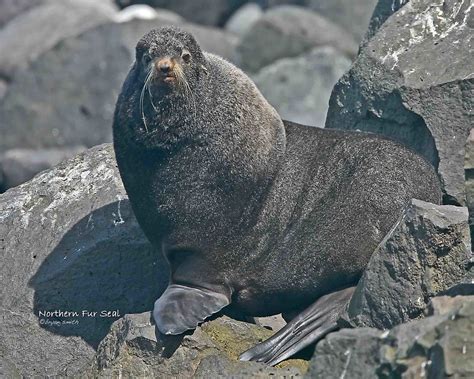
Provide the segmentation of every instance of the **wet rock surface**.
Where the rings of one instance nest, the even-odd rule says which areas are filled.
[[[474,94],[472,30],[473,26],[474,8],[468,0],[456,2],[435,2],[419,0],[410,2],[386,20],[369,42],[365,45],[351,69],[335,86],[330,102],[326,127],[370,131],[387,135],[415,149],[433,163],[437,168],[444,185],[446,203],[465,204],[464,165],[464,146],[472,125],[472,100]]]
[[[383,240],[375,251],[360,281],[349,305],[348,316],[352,325],[375,327],[381,329],[386,329],[422,316],[423,311],[432,297],[441,293],[457,283],[461,282],[466,275],[472,255],[471,250],[467,208],[451,206],[440,206],[413,199],[399,222]]]

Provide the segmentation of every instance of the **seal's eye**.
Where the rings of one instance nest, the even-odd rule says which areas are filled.
[[[189,51],[185,49],[182,52],[181,56],[183,60],[185,63],[189,63],[191,60],[191,55]]]
[[[144,66],[148,66],[149,62],[150,63],[152,59],[148,54],[143,54],[142,58],[142,62]]]

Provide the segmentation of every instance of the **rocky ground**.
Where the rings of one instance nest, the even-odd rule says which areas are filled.
[[[0,0],[0,193],[0,278],[0,377],[93,377],[262,378],[271,377],[346,378],[474,378],[474,273],[470,231],[474,230],[474,143],[473,125],[474,87],[474,6],[470,0],[354,0],[350,6],[343,0],[193,0],[100,0]],[[399,221],[375,251],[344,316],[339,321],[342,329],[325,337],[315,348],[273,367],[236,360],[240,353],[273,334],[282,324],[282,319],[257,319],[254,323],[239,321],[223,316],[207,321],[193,333],[179,338],[156,336],[149,311],[167,283],[168,268],[143,235],[135,219],[118,174],[111,144],[111,123],[116,97],[133,58],[136,40],[153,27],[175,24],[193,32],[204,49],[221,55],[246,71],[283,118],[316,126],[378,132],[399,140],[425,156],[436,167],[444,186],[444,206],[413,200]],[[72,312],[59,316],[55,310]]]

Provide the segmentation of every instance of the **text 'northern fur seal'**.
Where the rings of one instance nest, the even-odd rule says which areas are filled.
[[[394,142],[375,135],[314,128],[282,121],[248,77],[233,65],[214,55],[203,52],[190,33],[168,27],[150,31],[137,43],[135,62],[129,73],[117,102],[114,120],[114,145],[119,169],[137,219],[150,241],[163,252],[171,267],[170,285],[156,302],[153,315],[158,328],[163,334],[179,334],[194,328],[209,316],[225,308],[251,316],[262,316],[280,313],[301,313],[272,338],[245,353],[240,357],[275,364],[335,329],[338,315],[349,299],[373,251],[399,218],[410,199],[415,198],[435,203],[440,203],[441,193],[438,179],[431,166],[418,155]]]

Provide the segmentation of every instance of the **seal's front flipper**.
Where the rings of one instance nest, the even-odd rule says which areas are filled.
[[[320,298],[313,304],[293,319],[283,328],[278,332],[267,340],[246,351],[240,356],[240,360],[247,361],[256,361],[274,365],[280,362],[309,345],[321,339],[330,332],[338,329],[337,320],[344,310],[350,299],[356,287],[351,287],[325,295]]]
[[[176,335],[195,328],[208,317],[219,311],[230,303],[230,299],[227,295],[206,289],[190,287],[176,284],[171,284],[165,291],[159,299],[155,302],[153,314],[154,319],[159,330],[162,334],[171,335]]]

